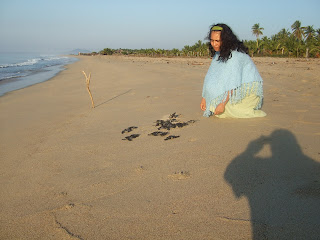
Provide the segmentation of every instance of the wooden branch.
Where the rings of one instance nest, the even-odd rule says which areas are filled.
[[[92,105],[92,108],[96,108],[95,107],[93,99],[89,86],[91,77],[91,73],[89,73],[89,77],[88,78],[86,74],[83,70],[82,72],[84,75],[86,79],[87,90],[90,96],[91,101]]]

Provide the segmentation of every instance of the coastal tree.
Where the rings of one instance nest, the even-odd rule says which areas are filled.
[[[183,55],[185,56],[189,56],[190,48],[190,46],[189,45],[185,45],[182,50]]]
[[[297,20],[297,21],[294,22],[291,27],[293,32],[292,31],[293,36],[297,39],[296,50],[297,54],[297,58],[299,55],[299,51],[301,47],[303,40],[303,39],[305,36],[304,29],[306,28],[301,26],[301,22]]]
[[[305,26],[304,32],[306,39],[306,41],[310,41],[310,40],[314,39],[315,35],[315,31],[313,27],[314,26],[307,26],[306,28]]]
[[[287,30],[283,28],[278,34],[278,41],[280,45],[281,50],[281,54],[284,55],[284,51],[289,49],[286,43],[287,43],[288,39],[290,38],[290,34],[289,30]]]
[[[316,30],[315,29],[316,39],[318,41],[320,41],[320,28]]]
[[[304,29],[306,28],[301,26],[301,22],[297,20],[297,21],[294,22],[291,26],[293,33],[294,36],[300,41],[302,41],[304,36],[305,36]]]
[[[104,49],[100,52],[102,55],[112,55],[114,52],[115,51],[109,48],[106,48]]]
[[[263,35],[262,29],[263,30],[265,29],[259,26],[261,25],[258,23],[254,24],[252,27],[252,31],[253,35],[255,35],[257,39],[257,50],[259,54],[259,36],[262,35]]]
[[[306,55],[305,55],[307,59],[309,56],[309,50],[312,45],[313,45],[313,41],[315,41],[315,31],[313,27],[314,26],[307,26],[306,28],[305,26],[304,32],[306,40],[305,39],[306,43]]]

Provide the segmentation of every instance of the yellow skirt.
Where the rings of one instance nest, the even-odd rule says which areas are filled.
[[[230,101],[225,105],[225,110],[222,114],[218,115],[215,115],[216,117],[221,118],[248,118],[261,117],[265,117],[266,113],[261,110],[256,110],[254,109],[257,105],[259,103],[260,97],[259,97],[254,94],[250,94],[250,95],[246,97],[240,102],[235,104],[231,104]],[[211,104],[210,109],[210,111],[214,113],[215,109]]]

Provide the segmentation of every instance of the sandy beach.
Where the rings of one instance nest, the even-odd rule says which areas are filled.
[[[253,59],[264,81],[264,103],[262,108],[267,114],[266,118],[244,119],[203,118],[200,106],[203,81],[211,60],[198,58],[154,58],[114,56],[80,56],[78,62],[68,65],[66,69],[50,80],[30,87],[12,92],[0,97],[0,154],[1,158],[0,193],[0,239],[227,239],[319,239],[320,227],[320,59],[259,58]],[[174,113],[177,122],[189,124],[185,126],[158,130],[157,120],[166,120]],[[96,107],[92,109],[83,72],[91,73],[90,87]],[[167,136],[154,136],[149,134],[156,131],[167,131]],[[141,134],[130,141],[125,138],[133,134]],[[169,135],[177,137],[165,141]],[[131,132],[123,131],[134,126]]]

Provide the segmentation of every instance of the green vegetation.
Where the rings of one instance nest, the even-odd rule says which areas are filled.
[[[244,44],[248,47],[250,56],[261,56],[284,57],[320,57],[320,29],[315,30],[312,26],[301,27],[301,21],[295,21],[291,27],[292,33],[289,30],[283,29],[278,33],[270,37],[264,36],[260,39],[259,37],[263,35],[264,28],[260,27],[259,23],[254,24],[251,29],[253,35],[255,35],[257,39],[256,41],[250,40],[245,40]],[[162,49],[119,49],[115,50],[107,48],[99,52],[100,54],[107,55],[118,54],[139,56],[162,57],[209,57],[208,43],[204,43],[200,40],[192,46],[186,45],[181,50],[177,49],[168,50]]]
[[[106,48],[101,51],[100,52],[101,55],[112,55],[115,51],[109,48]]]

